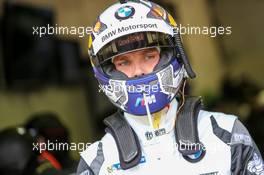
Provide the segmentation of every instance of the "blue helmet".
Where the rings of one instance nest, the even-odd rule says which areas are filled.
[[[150,114],[159,111],[169,104],[178,92],[184,79],[188,77],[195,78],[195,73],[193,72],[183,49],[180,36],[175,30],[177,25],[172,16],[160,6],[149,1],[141,0],[136,1],[128,1],[114,4],[105,10],[97,19],[93,27],[93,31],[89,37],[88,47],[88,51],[95,75],[100,85],[100,87],[113,104],[124,111],[136,115],[147,115],[146,101],[147,102]],[[160,55],[160,59],[153,72],[148,74],[132,78],[130,78],[123,73],[115,69],[112,59],[119,55],[146,48],[158,48]]]

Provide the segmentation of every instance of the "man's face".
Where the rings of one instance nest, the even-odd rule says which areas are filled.
[[[125,74],[130,78],[136,77],[151,73],[156,65],[158,64],[160,57],[159,51],[155,48],[148,48],[150,49],[145,49],[124,54],[117,56],[113,59],[113,63],[115,66],[116,70],[120,71]]]

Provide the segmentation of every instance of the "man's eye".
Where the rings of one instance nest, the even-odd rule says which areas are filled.
[[[118,63],[118,66],[125,66],[129,65],[129,62],[127,61],[122,61]]]
[[[146,60],[154,59],[155,57],[155,55],[146,55],[145,57],[145,61]]]

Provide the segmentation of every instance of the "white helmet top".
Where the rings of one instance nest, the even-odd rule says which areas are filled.
[[[158,32],[166,34],[173,36],[173,28],[177,26],[172,16],[165,10],[160,6],[156,4],[149,1],[144,0],[140,0],[135,2],[129,1],[123,4],[119,2],[115,3],[104,11],[97,19],[93,28],[92,36],[93,37],[89,39],[92,40],[92,46],[90,40],[89,47],[93,46],[92,47],[92,54],[96,55],[101,48],[110,42],[117,38],[130,34],[140,32]]]

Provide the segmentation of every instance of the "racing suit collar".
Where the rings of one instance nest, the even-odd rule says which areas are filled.
[[[178,104],[177,100],[174,98],[170,104],[166,107],[160,111],[152,114],[152,120],[156,120],[153,118],[159,118],[160,115],[160,117],[158,127],[152,128],[150,124],[149,123],[147,116],[137,116],[132,114],[126,113],[124,113],[125,118],[136,133],[138,136],[140,141],[143,145],[148,144],[150,144],[151,138],[152,138],[154,133],[153,132],[154,130],[156,138],[157,137],[161,137],[174,131],[174,130],[176,115]]]

